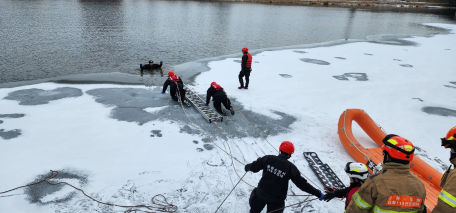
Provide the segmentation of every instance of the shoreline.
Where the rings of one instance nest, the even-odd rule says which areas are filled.
[[[419,2],[401,1],[393,2],[367,1],[363,0],[359,1],[341,0],[200,0],[198,1],[219,2],[240,2],[259,3],[263,4],[284,5],[291,5],[314,6],[331,6],[354,7],[381,7],[404,8],[418,8],[441,9],[456,9],[456,4],[446,3]],[[456,12],[455,17],[456,19]]]

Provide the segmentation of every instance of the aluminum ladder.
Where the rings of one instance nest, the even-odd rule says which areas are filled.
[[[205,106],[205,101],[198,96],[197,93],[190,88],[184,84],[183,88],[186,90],[186,100],[193,105],[202,116],[210,123],[214,122],[219,121],[223,122],[223,116],[221,115],[217,112],[213,108],[209,106]],[[178,99],[180,102],[180,97]],[[175,95],[179,95],[178,93]]]

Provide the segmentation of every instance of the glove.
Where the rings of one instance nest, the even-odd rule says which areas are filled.
[[[206,104],[205,102],[205,106],[208,106],[207,102]]]
[[[337,191],[332,187],[327,187],[324,189],[326,193],[331,192]]]
[[[140,64],[140,68],[142,68],[142,66],[144,65]]]
[[[244,167],[245,172],[249,172],[250,170],[250,165],[249,164]]]
[[[240,71],[240,74],[244,74],[244,71]]]
[[[321,195],[319,199],[321,201],[322,201],[325,195],[326,194],[321,193]]]
[[[326,193],[328,194],[324,195],[323,200],[327,202],[328,202],[335,197],[335,196],[334,192],[328,192]]]
[[[160,93],[164,94],[166,92],[163,91]]]
[[[164,64],[162,63],[164,62],[160,61],[160,65]]]

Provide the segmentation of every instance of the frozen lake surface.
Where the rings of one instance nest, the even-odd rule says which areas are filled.
[[[456,25],[442,24],[429,24],[429,26],[445,28],[452,33],[430,37],[413,37],[402,40],[415,45],[390,44],[370,42],[358,42],[333,45],[322,44],[306,48],[260,51],[255,54],[249,90],[238,90],[239,57],[224,57],[207,63],[208,70],[195,77],[191,87],[203,97],[211,82],[215,81],[224,87],[238,112],[217,124],[208,124],[195,109],[181,106],[170,99],[169,93],[160,94],[161,87],[136,85],[44,83],[0,89],[0,166],[2,170],[0,192],[40,180],[50,174],[50,170],[60,171],[57,181],[65,181],[83,189],[88,194],[104,202],[126,205],[152,205],[151,198],[158,193],[164,195],[168,201],[179,208],[178,212],[199,213],[214,212],[233,187],[244,173],[243,165],[265,155],[274,155],[281,141],[288,140],[295,144],[297,150],[290,160],[295,163],[305,177],[318,187],[322,187],[301,153],[308,151],[317,152],[322,160],[330,165],[343,182],[348,185],[349,181],[343,170],[346,163],[353,160],[340,143],[337,133],[337,124],[340,114],[347,108],[359,108],[364,110],[389,133],[397,134],[407,138],[417,146],[417,155],[441,172],[448,166],[449,151],[440,147],[440,138],[453,126],[456,119],[456,60]],[[28,212],[44,213],[57,212],[124,212],[127,208],[109,207],[89,200],[79,192],[67,186],[54,186],[44,183],[0,195],[0,212]],[[218,212],[248,212],[248,200],[252,187],[242,181]],[[323,213],[342,212],[345,203],[333,199],[330,203],[315,201],[287,208],[285,212],[314,212]],[[354,135],[367,148],[376,146],[360,128],[354,128]],[[248,173],[243,180],[256,187],[262,173]],[[288,197],[286,205],[304,201],[303,197]],[[288,194],[305,194],[291,183]],[[232,154],[239,162],[230,158],[224,151]],[[154,76],[144,76],[144,81]]]

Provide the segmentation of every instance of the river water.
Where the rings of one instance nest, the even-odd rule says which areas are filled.
[[[424,36],[447,32],[441,29],[420,25],[420,23],[456,23],[454,19],[455,10],[431,9],[378,8],[354,8],[291,6],[244,3],[185,1],[116,0],[0,0],[0,83],[33,80],[74,74],[119,72],[139,75],[139,64],[152,60],[165,62],[164,71],[171,70],[176,65],[199,59],[237,53],[245,46],[251,49],[258,49],[315,43],[343,39],[365,39],[367,35],[388,34],[408,34]]]

